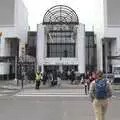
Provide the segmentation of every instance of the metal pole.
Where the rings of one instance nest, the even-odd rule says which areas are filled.
[[[24,74],[24,68],[22,64],[22,75],[21,86],[23,90],[23,86]]]
[[[21,61],[22,65],[22,75],[21,86],[23,90],[23,84],[25,75],[24,71],[25,73],[25,67],[24,69],[25,65],[24,67],[25,57],[24,52],[24,48],[22,48],[22,63]]]
[[[107,64],[108,64],[107,61],[108,63],[107,56],[108,56],[107,51],[108,48],[107,41],[105,41],[105,71],[107,75],[108,70],[107,72],[108,69],[106,68],[108,67]]]
[[[19,84],[19,80],[17,78],[17,56],[15,56],[15,79],[17,82],[17,87]]]
[[[1,52],[2,46],[1,48],[1,43],[2,39],[1,41],[2,32],[0,32],[0,57],[2,53]],[[2,78],[3,80],[3,75]]]
[[[10,73],[9,72],[11,71],[8,70],[7,80],[9,80],[9,75]],[[7,68],[11,68],[10,67],[9,57],[7,63],[9,67]]]

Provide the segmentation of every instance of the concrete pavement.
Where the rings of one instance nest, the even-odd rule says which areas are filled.
[[[10,81],[0,81],[0,96],[4,96],[13,95],[18,92],[20,91],[27,90],[27,89],[31,90],[31,91],[35,89],[35,83],[32,82],[34,81],[28,82],[30,81],[26,81],[24,80],[23,90],[21,85],[20,81],[21,82],[20,80],[18,85],[17,86],[17,81],[13,80],[8,80]],[[72,85],[68,82],[70,81],[62,81],[62,83],[60,87],[59,86],[51,87],[47,84],[45,85],[41,84],[40,86],[40,90],[43,89],[43,90],[52,89],[74,89],[79,88],[79,89],[84,87],[81,85]]]
[[[69,81],[62,81],[62,83],[60,87],[59,86],[51,87],[47,84],[45,85],[41,84],[40,89],[41,90],[35,90],[35,83],[27,81],[28,82],[24,83],[24,91],[28,91],[26,90],[28,89],[30,90],[28,90],[30,94],[31,92],[34,97],[36,95],[35,91],[39,92],[37,94],[38,97],[40,93],[44,91],[49,94],[49,93],[51,90],[53,94],[54,92],[54,88],[56,92],[58,90],[60,89],[63,89],[64,93],[67,93],[65,89],[69,89],[73,90],[74,89],[80,91],[76,94],[80,94],[79,93],[83,95],[85,94],[84,91],[84,85],[79,84],[77,85],[71,85]],[[21,88],[21,83],[19,83],[18,87],[17,85],[17,81],[13,80],[9,81],[0,81],[0,96],[14,92],[12,93],[15,93],[21,91],[23,91]],[[116,91],[114,91],[114,96],[116,96],[120,98],[120,91],[118,90]],[[63,96],[65,96],[64,94]],[[28,95],[29,97],[29,94]]]
[[[60,88],[56,89],[52,88],[54,89],[38,89],[40,90],[32,89],[26,89],[22,90],[14,96],[18,96],[16,97],[20,96],[19,97],[25,96],[23,97],[29,97],[27,96],[32,97],[82,97],[80,96],[84,97],[88,97],[88,95],[85,95],[84,89],[58,89]]]
[[[49,90],[47,86],[47,89],[42,87],[41,85],[41,89],[37,90],[34,89],[34,84],[29,85],[31,86],[27,87],[29,88],[23,89],[13,95],[4,97],[2,96],[0,96],[0,119],[3,120],[11,120],[9,119],[16,120],[42,120],[95,120],[92,104],[89,99],[88,95],[85,95],[84,91],[83,86],[77,85],[73,86],[69,84],[63,84],[64,87],[58,88],[59,87],[49,88]],[[118,97],[113,97],[110,102],[106,116],[106,120],[119,120],[120,102],[120,98]],[[65,87],[70,88],[68,89],[62,89]],[[70,87],[74,87],[74,89],[72,88]],[[119,92],[116,93],[119,94]]]
[[[10,80],[8,81],[0,81],[0,88],[7,89],[21,89],[21,80],[19,80],[19,84],[17,86],[17,81],[15,80]],[[73,84],[75,85],[71,85],[70,82],[71,81],[62,81],[62,83],[60,87],[57,86],[53,87],[50,88],[59,88],[64,89],[62,88],[66,89],[64,88],[73,89],[79,88],[84,86],[82,85],[77,84],[79,85],[77,85]],[[24,87],[25,88],[34,89],[35,87],[35,82],[34,84],[32,80],[30,83],[27,79],[26,81],[24,80],[23,88]],[[44,86],[41,82],[40,88],[43,89],[49,89],[50,87],[47,82],[46,86],[45,84]]]
[[[79,89],[43,89],[39,90],[29,89],[25,89],[18,93],[16,95],[8,97],[5,99],[0,99],[0,119],[3,120],[11,120],[9,119],[16,120],[61,120],[95,120],[92,104],[90,101],[88,96],[84,95],[84,93],[82,94],[83,90],[80,95],[80,93]],[[106,120],[119,120],[120,103],[120,99],[116,98],[112,98],[109,104],[108,110],[106,116]],[[64,95],[65,93],[65,96],[61,96]],[[45,95],[47,96],[43,96],[44,95]],[[53,96],[48,96],[51,95]],[[73,96],[76,95],[78,96]]]

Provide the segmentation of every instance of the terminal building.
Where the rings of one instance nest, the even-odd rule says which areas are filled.
[[[76,13],[73,9],[69,7],[64,5],[60,5],[54,6],[48,10],[45,14],[43,18],[43,22],[37,25],[37,31],[28,31],[28,15],[27,10],[23,4],[22,0],[1,0],[0,3],[1,7],[0,8],[1,10],[0,15],[2,16],[0,19],[0,79],[10,79],[19,78],[23,72],[21,66],[25,67],[24,72],[29,73],[35,72],[36,68],[40,69],[42,72],[52,70],[59,70],[63,72],[67,72],[69,70],[73,70],[78,72],[83,75],[87,69],[91,70],[96,69],[97,64],[96,61],[96,48],[95,35],[93,31],[85,31],[85,25],[79,22],[78,17]],[[21,63],[18,61],[23,59],[21,58],[25,58]],[[3,15],[2,11],[6,11]],[[21,14],[21,12],[24,13],[25,14]],[[17,62],[16,59],[14,59],[17,58]],[[9,2],[9,7],[8,5]]]
[[[22,1],[23,0],[0,0],[0,79],[13,79],[15,76],[15,56],[18,57],[22,56],[23,52],[25,53],[25,45],[27,41],[28,22],[28,14],[27,10]]]
[[[77,71],[82,74],[85,73],[85,66],[86,68],[85,61],[85,25],[79,22],[78,16],[77,15],[75,11],[71,8],[67,6],[61,5],[56,5],[58,6],[54,6],[48,10],[45,14],[43,19],[43,23],[37,25],[37,50],[36,57],[37,55],[37,60],[38,70],[39,68],[42,72],[45,71],[50,70],[54,70],[67,71],[73,69],[76,71]]]
[[[36,68],[41,70],[42,72],[52,70],[59,70],[63,72],[67,72],[69,70],[73,70],[78,72],[81,74],[85,73],[88,70],[102,70],[107,73],[118,72],[120,73],[120,44],[119,46],[120,38],[120,20],[119,15],[117,11],[119,11],[119,0],[105,0],[95,1],[97,9],[96,13],[96,17],[98,14],[99,16],[95,18],[94,25],[94,31],[85,31],[85,25],[79,22],[79,19],[76,12],[71,8],[64,5],[60,5],[54,6],[47,10],[43,18],[43,22],[37,25],[37,31],[28,31],[28,15],[27,10],[23,4],[22,0],[0,0],[0,16],[1,14],[0,23],[0,79],[5,78],[3,79],[11,78],[11,79],[15,77],[15,60],[16,56],[19,60],[23,56],[27,56],[28,61],[32,61],[27,66],[29,70],[35,71]],[[29,67],[32,62],[33,70]],[[21,72],[18,68],[17,72]]]

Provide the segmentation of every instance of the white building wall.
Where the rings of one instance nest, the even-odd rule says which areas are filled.
[[[16,0],[15,7],[15,19],[16,33],[17,36],[20,40],[19,52],[19,56],[20,56],[22,55],[21,50],[22,52],[22,48],[25,48],[25,43],[27,43],[27,39],[28,25],[28,12],[22,0]]]
[[[27,41],[27,37],[28,25],[28,21],[27,19],[28,15],[27,10],[24,5],[22,1],[23,0],[12,0],[14,5],[10,5],[13,6],[14,6],[14,8],[10,7],[12,8],[9,7],[9,8],[11,12],[11,9],[15,11],[11,13],[12,14],[7,13],[5,14],[9,14],[8,16],[11,17],[11,20],[14,20],[9,23],[7,22],[6,24],[2,24],[1,22],[0,27],[0,32],[4,33],[3,34],[1,38],[0,47],[0,56],[8,56],[10,55],[10,51],[9,42],[6,38],[18,38],[20,41],[20,56],[21,54],[21,45],[24,46],[25,46],[25,41]],[[4,63],[0,62],[0,66],[1,66],[0,70],[0,74],[5,74],[9,72],[9,67],[8,63]],[[7,6],[9,2],[6,1],[8,0],[4,0],[7,2],[3,4],[5,7]],[[0,11],[4,11],[2,6],[1,8],[0,6]],[[10,14],[11,16],[9,16]],[[4,12],[3,13],[4,15]]]
[[[11,26],[14,25],[14,10],[15,6],[14,8],[15,4],[14,5],[15,1],[16,0],[0,0],[0,27],[5,26],[7,27],[11,25]]]
[[[120,26],[120,13],[119,15],[120,7],[120,0],[104,0],[106,3],[106,7],[105,5],[107,17],[107,24],[110,26]]]

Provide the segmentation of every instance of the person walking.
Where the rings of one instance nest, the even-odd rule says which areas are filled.
[[[43,80],[42,78],[43,84],[44,85],[46,85],[47,79],[48,81],[47,74],[45,71],[43,74]]]
[[[70,70],[68,70],[67,73],[67,80],[70,80]]]
[[[84,80],[84,87],[86,96],[88,93],[88,88],[87,79]]]
[[[89,93],[91,101],[92,101],[95,114],[96,118],[96,120],[105,120],[105,115],[108,105],[110,99],[112,95],[112,88],[110,83],[105,79],[104,80],[103,74],[102,72],[98,72],[96,78],[96,80],[91,83],[90,88],[90,93]]]
[[[72,69],[71,73],[70,77],[71,75],[71,84],[73,84],[75,79],[75,73],[73,69]]]
[[[61,73],[58,69],[57,74],[57,84],[59,88],[61,85]]]
[[[36,74],[36,79],[35,77],[36,80],[35,85],[36,83],[35,87],[36,89],[40,89],[39,88],[41,82],[42,76],[41,72],[37,71]]]
[[[89,76],[89,73],[88,71],[84,77],[84,82],[85,92],[86,96],[89,92],[90,82]]]

